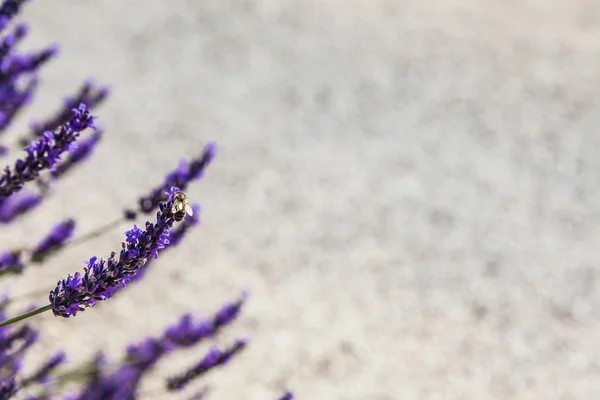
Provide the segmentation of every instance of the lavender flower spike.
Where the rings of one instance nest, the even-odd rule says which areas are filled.
[[[20,11],[20,6],[27,1],[25,0],[4,0],[0,6],[0,31],[4,29],[7,25],[10,20]]]
[[[33,374],[29,377],[22,380],[20,385],[23,387],[27,386],[33,383],[45,383],[48,379],[49,375],[61,364],[65,362],[66,358],[66,354],[61,351],[56,353]]]
[[[194,379],[215,368],[225,364],[235,355],[243,350],[247,345],[249,341],[245,340],[239,339],[230,347],[224,350],[220,350],[216,347],[212,347],[204,358],[197,364],[182,375],[168,379],[167,388],[170,391],[181,390],[190,382]]]
[[[280,400],[293,400],[294,397],[292,393],[290,392],[286,392],[286,393],[282,395],[279,399]]]
[[[86,105],[82,104],[77,108],[72,110],[74,115],[66,124],[62,125],[57,133],[45,132],[43,137],[36,142],[32,142],[26,150],[28,156],[23,160],[17,160],[13,171],[7,166],[0,178],[0,201],[21,190],[24,184],[37,178],[44,169],[54,169],[59,161],[62,154],[72,148],[73,144],[79,136],[80,132],[87,128],[95,129],[94,122],[95,117],[92,117]]]
[[[140,210],[144,213],[148,213],[152,211],[158,206],[159,202],[164,201],[163,193],[171,186],[179,187],[183,191],[185,191],[190,181],[200,179],[203,175],[206,168],[212,161],[216,155],[217,150],[215,144],[211,142],[206,145],[202,154],[199,158],[193,160],[189,164],[186,160],[182,160],[178,168],[167,175],[163,184],[159,187],[154,189],[150,194],[139,199]],[[129,219],[135,219],[135,211],[131,210],[125,210],[125,216]]]
[[[68,219],[57,224],[53,227],[51,232],[39,243],[33,251],[31,257],[32,261],[36,262],[40,262],[50,253],[62,247],[66,241],[72,237],[75,229],[75,221],[72,219]]]
[[[43,197],[42,195],[29,191],[25,189],[14,195],[0,202],[0,223],[5,224],[9,223],[18,217],[32,210],[41,204]]]
[[[126,232],[126,242],[122,242],[122,249],[118,258],[114,251],[108,260],[92,257],[87,263],[84,274],[78,272],[74,275],[59,281],[56,288],[49,293],[50,306],[55,316],[69,317],[88,307],[93,307],[97,301],[102,301],[110,298],[115,291],[125,286],[136,272],[145,265],[148,258],[152,256],[158,258],[158,250],[163,249],[168,242],[169,232],[174,222],[172,211],[173,196],[180,191],[178,187],[172,187],[168,193],[168,202],[160,204],[156,224],[147,222],[144,232],[136,226]]]

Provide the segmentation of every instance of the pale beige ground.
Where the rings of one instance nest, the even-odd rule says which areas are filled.
[[[177,250],[164,255],[142,284],[70,321],[41,317],[44,333],[40,355],[58,347],[70,348],[74,362],[103,346],[114,356],[131,340],[155,333],[186,310],[206,314],[247,288],[253,293],[243,318],[224,337],[252,336],[254,345],[230,367],[209,377],[215,399],[271,400],[285,387],[295,390],[299,399],[320,400],[501,399],[600,399],[600,294],[599,287],[600,156],[600,3],[591,0],[305,1],[209,1],[37,0],[28,5],[24,15],[32,24],[32,45],[60,41],[64,54],[43,72],[43,93],[19,125],[46,111],[88,75],[113,85],[115,95],[97,112],[109,135],[94,159],[61,184],[52,200],[4,237],[11,243],[33,241],[59,217],[77,216],[81,233],[112,219],[185,156],[197,155],[206,140],[217,140],[221,154],[204,181],[194,185],[188,194],[203,205],[203,225]],[[100,240],[69,250],[63,257],[17,281],[15,292],[53,285],[58,278],[81,268],[85,258],[117,249],[127,225]],[[201,354],[200,350],[162,365],[157,377],[184,366]],[[152,393],[162,381],[146,381],[143,389]]]

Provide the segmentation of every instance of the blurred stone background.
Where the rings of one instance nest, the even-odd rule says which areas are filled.
[[[11,132],[15,139],[31,118],[44,116],[89,75],[113,86],[113,96],[96,112],[108,132],[94,158],[63,181],[50,201],[11,230],[5,244],[31,242],[61,217],[76,216],[80,234],[116,217],[176,165],[180,156],[197,156],[207,140],[217,141],[221,153],[202,181],[192,186],[187,195],[203,204],[202,225],[177,249],[164,254],[141,284],[131,285],[125,294],[69,320],[57,320],[49,314],[39,318],[45,332],[38,356],[66,347],[74,361],[84,360],[100,346],[116,357],[127,343],[155,334],[185,311],[206,315],[247,288],[252,294],[244,315],[221,339],[250,335],[253,346],[228,367],[207,377],[215,399],[274,399],[285,387],[295,391],[298,399],[383,400],[434,399],[600,399],[600,294],[598,290],[599,257],[600,105],[596,100],[600,81],[600,4],[593,0],[530,1],[455,0],[427,2],[412,0],[333,1],[267,0],[143,1],[39,0],[27,5],[21,17],[31,22],[30,48],[59,41],[62,55],[43,70],[40,96]],[[75,248],[12,283],[15,294],[54,285],[58,279],[83,268],[83,260],[119,248],[126,225],[108,235]],[[157,378],[182,369],[203,353],[174,357],[155,372]],[[168,398],[156,393],[163,381],[144,382],[145,398]]]

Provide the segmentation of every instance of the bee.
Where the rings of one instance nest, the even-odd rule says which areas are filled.
[[[179,222],[183,220],[186,214],[193,215],[193,211],[191,207],[188,202],[187,196],[183,192],[179,192],[173,195],[173,204],[171,209],[171,213],[173,214],[175,221]]]

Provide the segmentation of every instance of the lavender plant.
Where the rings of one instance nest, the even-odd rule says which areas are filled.
[[[159,336],[142,339],[129,346],[117,363],[110,363],[102,353],[82,365],[69,365],[68,354],[59,349],[27,376],[22,371],[24,357],[34,346],[42,333],[28,319],[49,310],[57,317],[70,318],[125,289],[129,283],[142,281],[148,268],[162,252],[181,243],[189,230],[198,225],[200,208],[197,204],[192,205],[193,214],[182,219],[177,213],[182,191],[201,177],[216,155],[216,145],[210,142],[196,159],[180,161],[178,168],[168,173],[163,181],[147,193],[140,195],[137,208],[123,210],[121,218],[84,235],[75,236],[76,221],[71,218],[57,222],[38,242],[17,248],[0,250],[0,275],[21,275],[26,267],[43,264],[53,255],[76,243],[82,243],[140,215],[149,216],[155,212],[155,219],[146,222],[143,229],[135,225],[127,231],[119,252],[113,252],[106,258],[90,257],[82,270],[59,280],[55,288],[47,288],[48,303],[40,307],[30,306],[11,318],[6,308],[14,299],[6,295],[0,299],[0,400],[13,398],[46,399],[61,397],[71,399],[111,399],[120,400],[140,398],[139,384],[160,361],[181,349],[193,349],[200,343],[215,337],[237,319],[247,298],[246,293],[233,303],[227,303],[211,317],[198,320],[190,313],[183,316]],[[6,167],[0,177],[0,223],[11,224],[25,213],[34,212],[65,174],[78,167],[92,155],[104,133],[95,126],[96,116],[91,112],[109,96],[109,90],[87,81],[48,118],[31,123],[30,131],[20,137],[18,144],[25,147],[24,152],[13,164]],[[52,45],[31,54],[18,51],[19,42],[27,35],[28,25],[21,23],[11,28],[11,22],[26,0],[3,0],[0,5],[0,135],[35,96],[40,68],[57,54],[57,46]],[[213,346],[186,370],[164,379],[164,391],[177,392],[190,385],[215,368],[223,367],[236,358],[251,343],[245,338],[240,338],[224,348]],[[204,399],[211,393],[205,384],[192,398]],[[0,157],[8,155],[12,148],[1,145]],[[64,387],[76,384],[76,392],[65,393]],[[292,400],[292,394],[287,392],[280,395],[280,400]],[[55,323],[69,323],[58,318]]]

